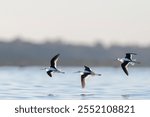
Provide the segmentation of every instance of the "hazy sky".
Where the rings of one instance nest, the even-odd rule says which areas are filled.
[[[145,45],[150,44],[150,0],[0,0],[0,37],[4,37],[7,41],[17,36],[25,37],[27,41],[28,40],[39,42],[43,41],[48,38],[62,38],[63,40],[75,43],[85,43],[89,44],[94,42],[97,40],[102,42],[106,44],[116,43],[121,44],[138,44]]]

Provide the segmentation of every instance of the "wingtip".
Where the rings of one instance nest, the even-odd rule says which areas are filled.
[[[129,74],[125,72],[124,71],[125,75],[129,76]]]
[[[59,53],[54,56],[55,57],[57,57],[61,55]]]
[[[60,56],[59,52],[56,56]]]
[[[125,72],[125,73],[128,77],[129,75],[130,74]]]
[[[133,52],[128,52],[125,54],[129,54],[136,55],[138,54]]]
[[[84,65],[84,67],[89,67],[86,65]]]
[[[52,74],[48,74],[49,77],[52,78]]]

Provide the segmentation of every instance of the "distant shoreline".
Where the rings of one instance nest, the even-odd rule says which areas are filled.
[[[149,63],[150,57],[150,47],[127,46],[121,46],[115,45],[108,48],[106,48],[100,43],[95,44],[95,46],[86,46],[66,44],[61,42],[51,42],[40,44],[35,44],[18,40],[14,40],[16,41],[8,42],[0,42],[0,55],[1,53],[0,60],[0,66],[47,66],[49,65],[49,61],[55,54],[60,53],[60,59],[57,63],[61,66],[81,66],[85,65],[92,66],[118,66],[118,65],[114,60],[119,57],[124,57],[125,53],[128,52],[133,52],[138,54],[135,58],[142,63],[139,65],[135,65],[138,67],[146,66],[150,66],[150,61]]]

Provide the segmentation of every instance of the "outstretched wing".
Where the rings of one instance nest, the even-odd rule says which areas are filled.
[[[132,57],[133,56],[129,53],[126,53],[125,59],[126,58],[130,60]]]
[[[132,55],[138,55],[135,53],[126,53],[125,59],[126,58],[132,60]]]
[[[55,55],[51,60],[50,63],[51,67],[52,67],[56,68],[57,64],[58,58],[60,54]]]
[[[85,67],[85,71],[87,71],[91,72],[92,71],[89,67],[85,66],[83,67]]]
[[[127,66],[129,62],[127,61],[123,63],[122,62],[121,66],[123,70],[126,74],[127,75],[129,75],[127,70]]]
[[[85,86],[85,78],[90,74],[88,73],[83,73],[85,74],[81,75],[81,83],[83,89]]]

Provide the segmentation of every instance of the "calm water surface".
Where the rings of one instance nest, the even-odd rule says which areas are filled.
[[[102,76],[100,76],[90,77],[86,79],[86,85],[85,90],[81,89],[80,79],[80,75],[73,72],[75,72],[79,70],[83,70],[83,68],[81,67],[61,67],[62,71],[64,71],[67,73],[63,74],[53,74],[53,78],[51,78],[47,75],[45,71],[39,70],[43,67],[0,67],[0,98],[1,100],[6,99],[31,99],[36,100],[34,99],[47,100],[47,99],[54,100],[63,100],[61,99],[70,100],[96,100],[113,99],[111,100],[120,99],[142,99],[147,100],[145,99],[150,99],[150,68],[140,68],[132,67],[134,68],[129,67],[129,76],[125,75],[121,68],[101,67],[91,68],[95,71],[102,74]]]

